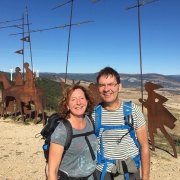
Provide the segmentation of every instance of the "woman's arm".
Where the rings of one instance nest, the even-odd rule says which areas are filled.
[[[60,163],[61,163],[62,155],[64,151],[64,147],[60,145],[55,143],[51,143],[50,146],[49,156],[48,163],[48,180],[57,180],[58,171]]]

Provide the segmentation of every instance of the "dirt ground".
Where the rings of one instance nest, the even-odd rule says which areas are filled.
[[[36,135],[40,132],[42,128],[42,124],[35,125],[31,122],[28,126],[18,122],[14,122],[10,119],[3,120],[1,117],[0,122],[0,130],[1,134],[0,147],[0,180],[45,180],[45,165],[46,165],[42,149],[43,141],[41,137],[35,138]],[[179,180],[180,172],[180,154],[178,154],[178,158],[174,158],[168,153],[158,149],[156,151],[151,153],[151,171],[150,175],[152,180]]]
[[[42,146],[44,141],[39,137],[34,137],[42,130],[42,124],[35,125],[32,123],[26,125],[21,122],[14,121],[10,119],[6,119],[0,118],[0,133],[1,137],[0,142],[0,180],[45,180],[45,165],[46,165],[43,153]],[[155,152],[151,152],[151,165],[150,180],[179,180],[180,172],[180,155],[178,152],[178,158],[175,158],[167,152],[156,148]],[[165,105],[168,110],[172,113],[178,113],[175,129],[167,131],[171,134],[175,134],[180,136],[180,95],[172,95],[167,92],[163,92],[164,96],[169,99]],[[130,88],[128,89],[123,89],[119,95],[121,100],[125,100],[126,101],[130,100],[142,107],[138,100],[141,96],[140,92],[139,92],[134,88]],[[143,109],[145,117],[147,119],[147,113],[146,109]],[[146,95],[143,97],[146,98]]]

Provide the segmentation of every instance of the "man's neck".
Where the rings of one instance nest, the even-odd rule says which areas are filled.
[[[115,101],[110,103],[104,102],[103,103],[103,107],[107,110],[117,110],[119,108],[120,104],[120,100],[118,99]]]

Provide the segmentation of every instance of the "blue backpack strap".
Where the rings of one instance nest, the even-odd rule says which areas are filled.
[[[138,141],[137,140],[134,129],[133,124],[132,109],[132,102],[130,101],[128,102],[124,102],[123,110],[124,112],[125,123],[129,125],[130,127],[131,125],[132,130],[130,132],[131,137],[134,141],[134,142],[138,148],[139,150],[140,148],[140,146]]]
[[[124,102],[123,110],[124,112],[125,123],[129,125],[131,128],[130,132],[129,132],[131,137],[133,140],[135,144],[139,150],[139,153],[133,158],[137,168],[141,167],[140,166],[140,146],[139,142],[138,142],[136,137],[135,132],[133,125],[132,109],[132,102],[130,101],[128,102]]]
[[[95,134],[97,138],[99,135],[99,133],[101,125],[101,117],[102,111],[101,106],[99,103],[97,106],[96,104],[95,111]]]
[[[124,102],[123,107],[124,116],[125,120],[125,123],[128,123],[128,116],[131,116],[132,114],[132,102],[130,101],[128,102]]]
[[[104,178],[106,171],[108,163],[108,162],[115,163],[115,160],[109,160],[105,158],[104,157],[104,151],[103,147],[102,136],[99,137],[99,135],[100,128],[103,128],[103,132],[105,129],[106,131],[109,126],[105,126],[101,124],[102,116],[101,118],[102,112],[102,108],[100,104],[98,104],[95,108],[95,134],[97,138],[98,136],[100,139],[100,153],[97,153],[97,164],[103,163],[104,164],[102,172],[100,178],[100,180],[104,180]]]

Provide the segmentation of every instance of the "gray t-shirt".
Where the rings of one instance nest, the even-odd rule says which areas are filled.
[[[73,138],[71,144],[69,148],[66,152],[61,162],[59,169],[64,172],[70,177],[84,177],[88,176],[94,172],[96,167],[96,158],[93,162],[93,160],[84,136],[79,137]],[[66,141],[67,133],[66,129],[63,123],[60,123],[57,127],[53,133],[51,137],[51,142],[53,142],[61,145],[64,146]],[[93,127],[90,121],[87,116],[85,116],[86,124],[85,128],[82,130],[77,130],[73,128],[73,135],[80,134],[92,131]],[[96,138],[94,134],[92,134],[88,136],[88,138],[94,152],[95,156],[97,156],[97,142]],[[93,179],[92,175],[89,179],[89,180]]]

